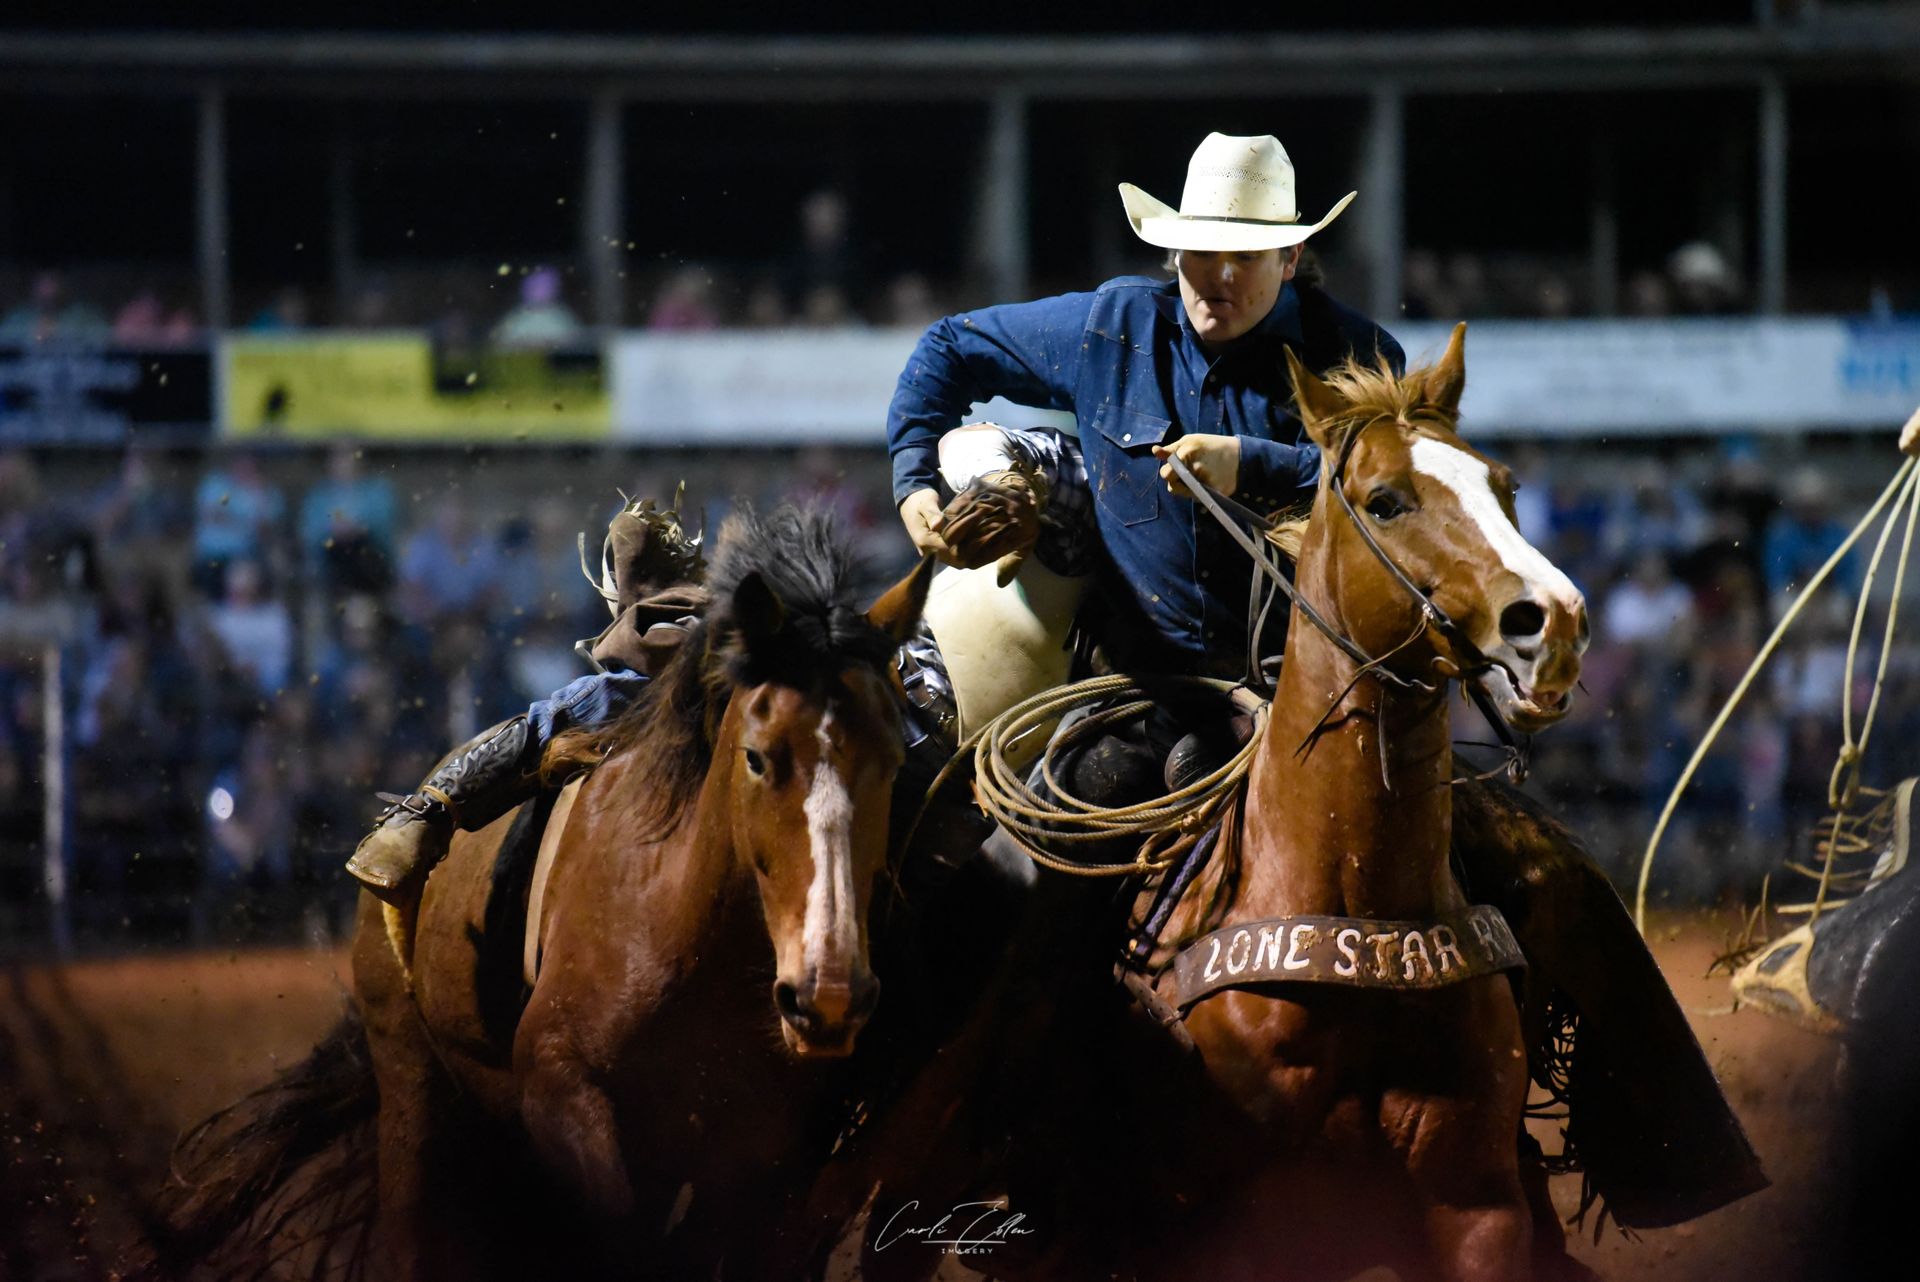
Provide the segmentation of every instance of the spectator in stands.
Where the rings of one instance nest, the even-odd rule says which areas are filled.
[[[392,581],[395,544],[395,500],[391,484],[383,477],[366,475],[362,467],[363,451],[355,442],[340,439],[329,447],[326,479],[311,487],[301,502],[298,531],[303,565],[319,584],[331,593],[383,591]]]
[[[1608,514],[1605,538],[1606,551],[1622,563],[1633,563],[1643,551],[1654,551],[1670,559],[1682,556],[1698,546],[1707,535],[1708,523],[1705,511],[1690,489],[1657,464],[1649,462],[1637,469],[1630,489],[1616,489]]]
[[[1447,319],[1459,315],[1459,310],[1452,292],[1445,282],[1439,256],[1428,249],[1409,249],[1404,258],[1402,276],[1403,314],[1410,320]]]
[[[517,347],[551,348],[563,346],[580,338],[584,331],[583,324],[562,299],[562,281],[559,271],[543,266],[532,270],[521,280],[521,302],[504,316],[494,330],[495,341],[504,346]]]
[[[1665,277],[1656,272],[1643,270],[1632,274],[1626,283],[1623,311],[1629,316],[1644,318],[1667,317],[1673,310],[1672,291]]]
[[[70,299],[64,278],[55,271],[43,271],[35,278],[29,300],[0,318],[0,346],[29,346],[52,342],[100,342],[109,337],[111,331],[104,317],[93,307]]]
[[[407,752],[436,753],[444,738],[444,681],[437,678],[430,665],[431,642],[424,632],[397,619],[372,595],[346,597],[335,616],[338,628],[326,639],[314,668],[315,725],[324,738],[349,756],[369,756],[379,761]]]
[[[252,317],[247,326],[250,331],[265,333],[299,331],[307,328],[312,324],[311,310],[305,292],[296,286],[287,286],[279,291],[270,302]]]
[[[1845,540],[1849,527],[1831,515],[1833,503],[1830,487],[1823,472],[1808,466],[1796,474],[1789,483],[1785,506],[1773,514],[1765,530],[1764,557],[1767,591],[1777,601],[1798,590]],[[1858,557],[1851,557],[1836,570],[1835,579],[1848,588],[1857,586]]]
[[[1484,262],[1477,254],[1463,252],[1452,255],[1448,264],[1446,284],[1458,317],[1467,318],[1484,316],[1495,310]]]
[[[497,585],[498,555],[496,542],[474,526],[463,499],[450,493],[436,502],[431,519],[406,539],[400,557],[400,581],[403,592],[402,606],[412,622],[428,627],[453,614],[485,609],[492,603]]]
[[[1742,293],[1739,280],[1723,252],[1707,241],[1693,241],[1681,246],[1670,255],[1667,264],[1668,276],[1672,283],[1677,311],[1692,315],[1716,315],[1739,311]]]
[[[198,336],[198,326],[191,313],[183,308],[169,309],[155,289],[145,288],[123,305],[113,321],[112,336],[116,345],[131,348],[180,346],[194,341]]]
[[[1545,319],[1567,319],[1575,314],[1575,302],[1573,290],[1566,278],[1557,273],[1549,272],[1537,279],[1532,290],[1532,313]]]
[[[216,890],[230,895],[243,890],[257,894],[281,887],[290,880],[292,838],[290,796],[281,763],[288,758],[287,745],[279,742],[272,721],[261,721],[249,730],[239,760],[216,774],[210,787],[207,817],[211,848],[206,875]]]
[[[838,286],[820,283],[811,288],[804,297],[800,315],[801,323],[810,328],[821,329],[836,329],[859,323],[845,290]]]
[[[0,570],[9,570],[17,563],[30,558],[35,535],[47,516],[38,470],[29,454],[21,450],[0,453]],[[0,574],[0,584],[11,578],[11,574]]]
[[[926,276],[920,272],[910,271],[896,276],[887,288],[881,320],[886,325],[901,328],[923,329],[946,314],[950,310],[939,302]]]
[[[208,598],[218,598],[224,585],[225,567],[235,560],[250,560],[272,568],[279,548],[280,530],[287,511],[283,493],[265,478],[252,451],[242,448],[228,450],[203,479],[195,491],[194,582]]]
[[[742,323],[746,328],[761,329],[784,328],[790,321],[783,294],[778,282],[768,276],[755,281],[749,290],[742,311]]]
[[[264,573],[257,562],[242,559],[227,563],[223,598],[208,610],[208,625],[218,639],[234,677],[242,679],[260,696],[272,696],[288,685],[293,657],[294,637],[291,619],[284,603],[267,596]]]
[[[354,291],[351,303],[344,310],[347,324],[353,328],[367,330],[391,328],[402,322],[396,314],[392,289],[385,276],[373,275],[362,280]]]
[[[823,188],[810,193],[800,205],[798,241],[781,262],[781,282],[790,312],[811,317],[824,316],[836,296],[843,305],[860,296],[865,282],[858,251],[852,239],[848,200],[839,190]]]
[[[708,269],[698,264],[685,264],[669,276],[649,311],[646,327],[656,330],[679,331],[703,331],[718,328],[721,319],[713,301],[713,277]]]
[[[1617,586],[1608,597],[1602,617],[1602,635],[1608,643],[1633,646],[1652,646],[1674,651],[1684,648],[1694,619],[1694,602],[1687,588],[1672,578],[1667,558],[1658,551],[1646,550],[1637,559],[1631,579]]]
[[[163,483],[157,474],[152,450],[144,446],[130,443],[122,457],[120,470],[114,481],[100,491],[93,504],[90,521],[97,546],[104,552],[131,547],[165,549],[184,542],[192,527],[192,512],[183,495]]]

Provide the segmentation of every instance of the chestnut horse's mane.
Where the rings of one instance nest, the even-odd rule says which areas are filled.
[[[744,506],[722,524],[706,583],[713,603],[711,614],[696,623],[677,654],[625,712],[609,724],[566,731],[548,745],[540,774],[552,782],[625,752],[640,754],[649,764],[649,787],[637,792],[642,835],[659,835],[684,810],[708,772],[713,736],[735,687],[774,681],[804,689],[854,663],[882,666],[893,656],[895,643],[854,605],[855,563],[827,508],[783,505],[764,516]],[[779,619],[771,628],[735,617],[736,592],[755,576],[780,603]]]
[[[1349,404],[1338,417],[1338,426],[1345,431],[1383,417],[1404,423],[1416,409],[1445,419],[1450,428],[1454,418],[1433,403],[1429,386],[1432,365],[1410,369],[1403,375],[1395,374],[1383,356],[1366,364],[1351,355],[1340,364],[1320,376],[1322,382]]]
[[[1404,423],[1416,409],[1424,409],[1430,414],[1443,414],[1431,403],[1428,384],[1429,365],[1414,369],[1397,376],[1383,357],[1366,364],[1350,354],[1343,362],[1320,376],[1322,381],[1349,404],[1333,426],[1338,439],[1362,425],[1383,417]],[[1265,537],[1290,558],[1297,559],[1309,518],[1312,504],[1310,495],[1305,501],[1275,513]]]

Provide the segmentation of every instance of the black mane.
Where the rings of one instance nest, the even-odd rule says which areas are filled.
[[[728,676],[734,684],[758,684],[769,680],[800,686],[849,663],[885,664],[895,649],[890,637],[869,622],[854,600],[855,561],[828,508],[782,505],[764,516],[747,506],[724,521],[707,582],[715,605],[711,648],[726,658]],[[785,615],[775,635],[758,637],[737,618],[736,603],[742,583],[755,574],[781,604]]]

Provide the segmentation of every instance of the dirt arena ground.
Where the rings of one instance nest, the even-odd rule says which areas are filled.
[[[179,1131],[299,1058],[339,1015],[347,996],[344,953],[279,950],[139,956],[64,966],[9,965],[0,988],[0,1276],[10,1282],[100,1282],[117,1277],[141,1231],[147,1196],[165,1176],[167,1151]],[[1609,1227],[1596,1243],[1589,1232],[1575,1252],[1608,1278],[1687,1282],[1824,1278],[1811,1249],[1837,1048],[1829,1041],[1751,1009],[1733,1010],[1724,977],[1706,978],[1706,968],[1731,931],[1731,919],[1707,916],[1664,920],[1654,932],[1657,953],[1773,1179],[1772,1188],[1694,1223],[1629,1239]],[[1565,1212],[1574,1210],[1578,1181],[1568,1178],[1555,1190]],[[974,1276],[951,1265],[942,1278]]]

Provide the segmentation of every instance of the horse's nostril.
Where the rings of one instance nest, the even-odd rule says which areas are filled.
[[[776,1008],[784,1020],[797,1026],[804,1025],[808,1020],[800,1007],[797,990],[794,985],[784,981],[776,982],[774,993]]]
[[[1501,633],[1508,638],[1528,638],[1536,636],[1545,628],[1546,614],[1540,605],[1530,600],[1521,600],[1510,605],[1502,612],[1499,622]]]

